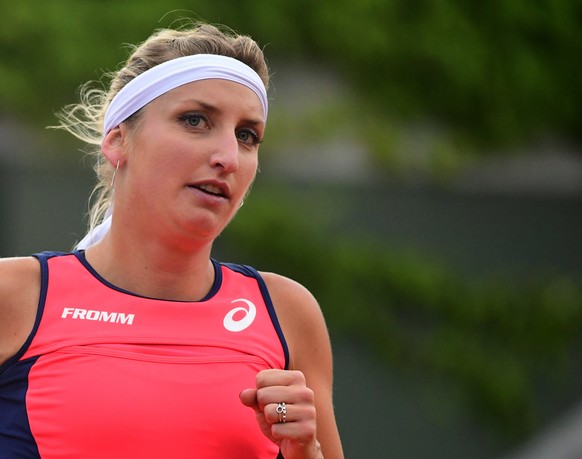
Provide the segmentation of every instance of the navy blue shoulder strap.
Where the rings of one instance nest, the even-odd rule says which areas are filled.
[[[62,255],[65,253],[57,252],[44,252],[31,255],[38,260],[40,264],[40,291],[35,322],[30,334],[25,342],[15,355],[6,360],[0,367],[0,373],[17,361],[26,353],[38,329],[43,314],[47,292],[48,284],[48,271],[47,260],[52,257]]]
[[[263,298],[265,302],[271,321],[282,345],[285,357],[285,369],[289,369],[289,349],[281,327],[270,295],[266,284],[263,278],[257,270],[251,266],[231,263],[220,263],[225,267],[248,277],[251,277],[256,279]]]

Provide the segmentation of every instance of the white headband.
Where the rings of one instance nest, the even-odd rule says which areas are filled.
[[[208,54],[198,54],[177,58],[157,65],[137,76],[123,87],[112,100],[105,114],[103,135],[107,133],[154,99],[175,88],[191,82],[208,79],[221,79],[236,82],[244,85],[251,89],[258,97],[261,103],[266,121],[268,113],[268,105],[266,88],[257,73],[247,65],[236,59],[220,55]],[[110,229],[112,216],[112,207],[110,206],[102,222],[86,235],[77,245],[77,249],[85,249],[89,246],[101,240]]]
[[[257,73],[247,65],[237,59],[215,54],[198,54],[173,59],[155,66],[137,76],[123,87],[112,100],[105,114],[103,135],[105,135],[133,114],[150,102],[161,95],[177,87],[191,82],[208,79],[224,79],[242,84],[253,90],[258,97],[262,105],[265,121],[268,113],[268,105],[266,88]]]

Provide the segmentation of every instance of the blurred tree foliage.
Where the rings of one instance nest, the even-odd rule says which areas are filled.
[[[254,194],[252,204],[233,222],[219,241],[221,251],[237,257],[234,261],[254,264],[257,268],[281,273],[308,285],[319,300],[330,327],[337,333],[367,343],[383,362],[413,375],[443,381],[449,386],[458,387],[463,400],[484,418],[505,441],[513,442],[528,434],[550,415],[547,411],[548,400],[562,404],[572,402],[563,394],[576,392],[578,378],[574,373],[582,312],[582,289],[574,280],[557,278],[532,280],[518,285],[510,279],[487,279],[468,281],[450,267],[412,253],[392,250],[387,246],[337,238],[321,229],[327,225],[319,209],[307,209],[291,195],[280,190],[275,194]]]
[[[569,136],[578,140],[582,131],[577,110],[582,101],[582,23],[582,3],[576,0],[563,0],[466,2],[462,0],[411,0],[404,2],[377,0],[323,0],[317,1],[226,0],[219,2],[173,1],[170,8],[164,0],[52,0],[48,2],[0,0],[3,23],[0,29],[0,107],[28,118],[33,109],[36,118],[71,101],[71,94],[80,83],[90,79],[100,79],[100,70],[112,70],[124,59],[126,51],[121,44],[143,41],[155,28],[176,25],[184,16],[225,24],[242,33],[248,33],[265,45],[268,58],[282,60],[305,59],[322,62],[346,76],[375,116],[412,120],[431,119],[444,123],[463,137],[485,144],[519,141],[541,133]]]
[[[543,131],[580,140],[581,130],[578,108],[582,101],[582,3],[576,0],[562,0],[469,2],[461,0],[359,0],[280,1],[266,0],[181,1],[149,0],[53,0],[44,2],[0,0],[0,109],[35,125],[53,122],[52,112],[74,101],[73,93],[82,82],[100,79],[103,72],[115,70],[128,51],[122,44],[143,41],[155,28],[179,25],[183,17],[222,23],[259,40],[271,60],[319,62],[346,76],[358,96],[353,123],[365,124],[372,118],[378,129],[360,132],[374,137],[378,144],[384,143],[388,120],[437,120],[448,125],[460,137],[481,145],[523,141]],[[518,435],[535,426],[538,414],[535,381],[549,374],[565,375],[582,310],[580,288],[567,281],[542,282],[525,289],[503,283],[468,285],[447,269],[416,258],[392,253],[385,248],[363,246],[353,241],[336,241],[318,233],[316,218],[298,218],[299,211],[279,197],[277,201],[255,202],[220,241],[242,260],[289,275],[308,285],[320,299],[331,326],[369,342],[388,362],[429,368],[432,374],[454,379],[502,431]]]

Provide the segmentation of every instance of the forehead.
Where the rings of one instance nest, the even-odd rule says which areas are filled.
[[[255,118],[259,121],[264,122],[264,117],[263,108],[260,99],[253,90],[243,84],[227,80],[219,79],[206,79],[185,84],[175,88],[165,93],[150,103],[151,105],[168,106],[195,104],[195,103],[209,107],[221,112],[235,114],[243,114],[247,117]]]

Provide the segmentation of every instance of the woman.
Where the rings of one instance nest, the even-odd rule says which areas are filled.
[[[258,273],[251,267],[219,263],[210,257],[213,241],[237,213],[255,178],[268,109],[266,89],[269,77],[263,54],[254,41],[202,24],[185,31],[160,30],[133,51],[125,66],[115,74],[108,93],[86,89],[82,103],[67,110],[61,126],[96,148],[98,181],[90,233],[71,254],[44,253],[28,258],[4,259],[0,263],[0,457],[81,458],[208,458],[343,458],[332,405],[332,369],[330,343],[322,314],[313,296],[297,282],[272,273]]]

